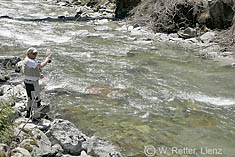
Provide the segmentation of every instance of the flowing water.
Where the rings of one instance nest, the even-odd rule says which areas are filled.
[[[47,65],[43,72],[45,77],[41,82],[44,87],[43,91],[45,100],[50,102],[53,116],[70,120],[89,135],[96,135],[110,141],[126,156],[144,156],[144,149],[150,156],[155,153],[155,156],[215,156],[232,157],[235,153],[235,117],[234,112],[235,96],[234,92],[235,88],[234,69],[228,68],[210,60],[202,60],[196,57],[192,53],[178,50],[156,42],[140,42],[133,40],[135,36],[129,32],[114,30],[119,26],[119,22],[111,22],[106,24],[113,30],[101,31],[95,30],[94,22],[85,21],[81,22],[70,21],[46,22],[34,22],[26,19],[35,19],[49,17],[56,17],[60,15],[75,15],[75,9],[55,6],[49,2],[38,0],[1,0],[0,5],[0,16],[7,15],[11,17],[20,18],[24,20],[0,19],[0,55],[15,55],[24,58],[26,49],[32,46],[36,47],[40,52],[38,59],[42,60],[46,55],[51,54],[53,59],[51,64]],[[160,152],[158,148],[167,148],[167,155]]]

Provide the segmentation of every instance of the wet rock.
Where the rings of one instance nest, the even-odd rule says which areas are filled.
[[[120,153],[116,152],[114,146],[109,142],[105,141],[98,137],[94,136],[92,137],[83,144],[84,148],[87,150],[87,154],[92,156],[107,157],[122,157],[122,155]]]

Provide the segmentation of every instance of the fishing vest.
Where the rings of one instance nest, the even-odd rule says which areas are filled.
[[[26,57],[24,60],[23,72],[26,77],[28,76],[31,77],[38,77],[39,79],[40,75],[40,71],[38,69],[29,67],[28,68],[27,63],[29,59]]]

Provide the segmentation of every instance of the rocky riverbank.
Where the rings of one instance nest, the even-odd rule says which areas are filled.
[[[194,9],[201,9],[201,11],[197,10],[193,16],[197,17],[198,23],[202,23],[202,28],[196,26],[196,23],[180,28],[177,32],[173,33],[161,33],[155,32],[147,25],[142,25],[138,24],[138,20],[131,21],[125,20],[120,21],[114,17],[121,17],[123,18],[128,15],[131,10],[132,9],[137,6],[138,9],[141,5],[139,0],[131,1],[116,1],[118,2],[102,0],[90,1],[86,4],[82,1],[76,1],[60,0],[58,1],[52,1],[53,3],[62,7],[68,7],[75,8],[76,12],[77,12],[75,16],[77,21],[87,19],[93,23],[90,24],[94,24],[99,26],[99,30],[101,29],[105,31],[112,29],[102,25],[115,21],[120,27],[116,30],[130,32],[134,36],[136,36],[132,38],[137,42],[144,43],[151,43],[151,41],[158,41],[165,44],[169,45],[171,47],[176,48],[183,49],[187,51],[195,53],[195,55],[203,59],[213,59],[216,61],[223,61],[225,64],[233,66],[235,62],[233,49],[227,47],[222,45],[220,41],[219,36],[221,36],[221,32],[208,29],[203,20],[207,16],[208,27],[213,23],[217,23],[219,26],[212,25],[216,27],[216,28],[223,25],[228,27],[228,21],[231,23],[234,13],[231,9],[233,1],[212,1],[200,0],[201,3],[197,2],[195,3],[196,7],[194,5],[194,0],[190,1],[187,3],[183,1],[179,1],[179,8],[181,5],[182,9],[188,6],[188,7]],[[220,14],[225,17],[220,19]],[[223,9],[229,6],[229,10]],[[226,22],[224,18],[230,18]],[[221,5],[220,9],[217,8]],[[139,35],[139,38],[135,37]]]
[[[84,133],[79,130],[75,125],[70,122],[66,120],[60,119],[54,119],[50,117],[46,116],[50,109],[48,104],[42,104],[43,108],[41,111],[43,116],[41,120],[37,123],[32,122],[31,119],[24,118],[26,111],[25,105],[27,97],[26,96],[26,91],[22,82],[18,82],[16,76],[19,76],[20,74],[15,73],[13,68],[15,62],[19,61],[19,57],[6,57],[0,57],[2,76],[1,75],[0,94],[0,99],[4,100],[9,102],[11,98],[11,105],[14,109],[14,116],[13,120],[14,128],[14,134],[12,140],[8,144],[0,143],[0,153],[2,157],[7,156],[16,157],[20,156],[29,157],[51,156],[56,157],[70,157],[74,156],[89,157],[95,156],[106,157],[121,157],[122,155],[116,151],[115,146],[111,143],[100,138],[95,136],[89,137]]]

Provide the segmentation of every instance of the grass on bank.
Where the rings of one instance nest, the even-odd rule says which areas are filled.
[[[11,103],[8,103],[2,100],[0,100],[0,143],[5,143],[7,144],[12,139],[13,135],[13,127],[12,118],[14,115],[13,109],[12,108],[10,104]]]

